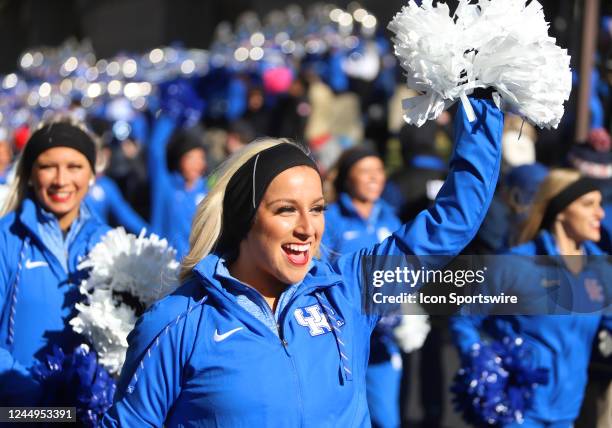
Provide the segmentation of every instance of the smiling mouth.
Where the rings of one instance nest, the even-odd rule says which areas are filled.
[[[61,203],[65,202],[69,200],[72,194],[71,192],[52,192],[48,193],[48,195],[51,200],[51,201]]]
[[[309,254],[311,245],[312,244],[308,243],[304,244],[285,244],[281,246],[290,263],[297,266],[303,266],[307,264],[309,260]]]

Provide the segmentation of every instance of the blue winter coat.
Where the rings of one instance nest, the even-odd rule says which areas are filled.
[[[533,407],[525,414],[527,418],[549,422],[572,421],[578,416],[587,381],[587,369],[594,337],[602,321],[607,328],[612,328],[612,318],[601,314],[557,315],[545,315],[481,316],[456,316],[451,319],[451,330],[453,338],[462,356],[467,357],[472,345],[481,340],[480,331],[484,331],[494,339],[500,340],[504,337],[522,336],[529,354],[532,355],[534,367],[541,367],[549,369],[549,384],[535,388]],[[511,254],[526,256],[545,255],[559,255],[553,235],[543,230],[536,239],[510,250]],[[586,254],[595,256],[602,254],[598,247],[590,242],[585,242],[584,246]],[[582,281],[592,273],[585,271],[578,278]],[[578,303],[582,296],[574,296]],[[515,270],[525,271],[514,266]]]
[[[72,329],[68,322],[76,314],[74,306],[80,299],[78,288],[84,273],[77,270],[78,263],[110,228],[89,214],[70,244],[64,260],[60,260],[43,242],[38,227],[41,217],[40,207],[31,199],[26,198],[17,211],[8,214],[0,220],[0,402],[21,405],[36,404],[36,384],[31,380],[29,370],[37,359],[51,352],[53,345],[57,345],[68,351],[83,341]],[[81,215],[88,215],[88,207],[81,207]],[[55,224],[59,234],[59,224]]]
[[[191,189],[185,189],[185,181],[179,173],[168,171],[166,156],[166,146],[176,126],[175,120],[166,116],[161,116],[155,124],[149,146],[148,168],[151,179],[152,209],[151,218],[152,231],[169,240],[170,244],[176,249],[178,258],[182,258],[189,251],[189,236],[191,229],[191,223],[198,204],[207,194],[207,180],[203,177],[197,181]]]
[[[336,203],[330,205],[325,214],[326,229],[322,240],[324,253],[330,251],[329,259],[332,260],[343,254],[351,253],[380,242],[389,236],[402,225],[390,205],[381,199],[375,202],[369,217],[365,219],[357,212],[348,194],[342,193]]]
[[[239,304],[233,294],[227,291],[229,278],[222,276],[224,260],[214,253],[206,257],[194,268],[194,276],[174,293],[156,304],[140,319],[128,339],[130,345],[119,383],[115,404],[104,418],[103,426],[230,427],[292,427],[296,426],[339,427],[370,426],[366,397],[365,374],[368,360],[369,336],[379,317],[363,315],[361,310],[360,267],[363,255],[412,254],[456,254],[471,240],[484,216],[494,192],[499,170],[503,115],[491,102],[472,101],[478,116],[477,122],[469,123],[463,111],[458,114],[457,129],[458,143],[451,161],[451,172],[434,205],[381,243],[341,257],[333,265],[315,260],[307,275],[277,315],[278,335]]]
[[[95,183],[89,190],[86,200],[87,204],[99,217],[103,222],[108,222],[110,215],[113,215],[116,221],[130,232],[137,234],[143,229],[148,229],[148,225],[134,210],[124,198],[117,184],[110,178],[106,176],[98,176]]]
[[[370,247],[384,240],[400,227],[401,223],[395,214],[391,206],[381,199],[376,201],[368,218],[364,219],[356,210],[348,193],[342,193],[336,203],[330,205],[325,214],[326,229],[323,238],[323,253],[327,256],[328,260],[333,261],[341,255],[351,253],[366,247]],[[371,339],[371,348],[370,363],[388,361],[394,353],[400,353],[393,337],[393,326],[400,320],[396,317],[387,319],[388,323],[379,323]]]

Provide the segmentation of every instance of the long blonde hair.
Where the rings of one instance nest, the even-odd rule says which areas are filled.
[[[280,144],[295,144],[288,140],[267,138],[250,143],[227,159],[213,174],[216,178],[214,186],[198,206],[193,221],[189,240],[190,246],[189,252],[183,259],[181,265],[180,280],[184,281],[190,277],[196,264],[213,251],[223,229],[223,203],[226,190],[230,180],[239,168],[245,164],[251,158],[264,150]]]
[[[25,164],[23,160],[23,155],[17,161],[15,171],[15,175],[10,185],[8,194],[0,211],[0,218],[11,212],[16,210],[21,204],[28,194],[30,177],[26,176]],[[47,126],[57,123],[66,123],[79,128],[89,136],[97,147],[101,146],[100,139],[87,128],[84,124],[73,117],[63,114],[59,114],[46,121],[39,123],[33,133]],[[95,176],[95,171],[92,171],[92,175]]]
[[[552,169],[540,185],[530,209],[529,214],[522,226],[518,238],[518,244],[530,241],[535,238],[542,226],[542,222],[550,201],[565,188],[582,177],[577,170],[558,168],[560,169]]]

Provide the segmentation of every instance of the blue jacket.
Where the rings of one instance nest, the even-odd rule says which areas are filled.
[[[356,210],[348,193],[342,193],[336,203],[330,205],[325,214],[326,229],[323,238],[323,252],[331,262],[342,255],[354,252],[366,247],[370,247],[382,241],[402,225],[390,205],[381,199],[376,202],[368,218],[364,219]],[[394,323],[390,322],[386,323],[380,322],[371,337],[370,362],[375,363],[389,360],[392,354],[399,353],[399,349],[395,342],[392,334]],[[397,316],[393,319],[389,318],[388,321],[398,321]]]
[[[90,215],[86,205],[82,205],[80,217],[72,225],[77,228],[67,234],[67,250],[57,246],[50,248],[43,242],[49,242],[49,235],[62,236],[56,219],[49,221],[48,216],[32,199],[26,198],[18,210],[0,219],[0,403],[35,404],[36,385],[31,381],[29,371],[36,360],[51,352],[53,344],[69,350],[83,341],[67,323],[75,314],[74,304],[80,300],[78,288],[84,273],[77,271],[77,264],[109,229],[94,216]],[[46,232],[40,227],[46,221]]]
[[[148,226],[139,214],[135,212],[128,202],[124,198],[115,182],[110,178],[106,176],[100,176],[96,178],[96,183],[90,189],[86,197],[86,201],[88,205],[103,222],[108,223],[110,215],[113,215],[116,221],[130,232],[137,234],[143,229],[148,229]]]
[[[175,120],[167,116],[161,116],[155,124],[149,146],[148,167],[151,183],[152,206],[151,219],[152,231],[169,240],[170,244],[177,250],[177,258],[182,258],[189,251],[189,236],[191,229],[191,223],[198,204],[207,194],[207,180],[203,177],[196,182],[192,189],[185,189],[185,181],[178,172],[169,172],[166,161],[166,146],[176,126]]]
[[[612,318],[599,314],[579,315],[545,315],[481,316],[456,316],[451,319],[451,330],[453,338],[462,356],[467,356],[472,345],[481,340],[480,331],[484,331],[493,338],[499,340],[507,336],[512,337],[519,336],[524,339],[526,349],[533,357],[533,366],[549,369],[549,384],[535,388],[533,407],[526,413],[526,417],[550,422],[572,420],[578,416],[587,381],[587,369],[594,337],[602,321],[608,329],[612,328]],[[510,250],[511,254],[527,256],[544,255],[559,255],[553,235],[543,230],[536,239]],[[602,255],[596,244],[585,242],[584,247],[588,255]],[[590,273],[585,271],[583,276]]]
[[[484,216],[494,192],[500,166],[500,145],[503,122],[503,114],[488,102],[472,101],[478,116],[477,122],[469,123],[462,109],[458,115],[457,128],[459,140],[451,161],[451,172],[434,205],[381,243],[341,257],[331,264],[316,260],[301,284],[290,288],[279,297],[283,307],[274,316],[279,330],[274,331],[245,308],[229,290],[232,279],[223,275],[224,260],[214,253],[206,257],[194,268],[194,276],[171,295],[157,303],[141,317],[128,339],[130,345],[119,383],[115,403],[103,420],[103,426],[230,427],[275,426],[331,426],[338,427],[369,426],[365,381],[370,334],[379,317],[362,315],[360,281],[362,256],[396,254],[456,254],[471,240]],[[288,290],[294,294],[285,299]]]
[[[328,259],[332,260],[343,254],[357,251],[362,248],[371,246],[385,239],[402,225],[393,210],[386,202],[380,199],[375,203],[369,217],[365,219],[357,212],[348,194],[342,193],[336,203],[330,205],[325,213],[326,230],[322,240],[324,253],[330,252]]]

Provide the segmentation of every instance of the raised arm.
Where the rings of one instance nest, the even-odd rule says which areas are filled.
[[[374,252],[398,254],[398,250],[404,253],[419,255],[456,255],[472,240],[482,223],[494,194],[499,174],[501,159],[501,145],[503,126],[503,113],[489,100],[469,99],[477,116],[475,122],[469,122],[461,103],[458,109],[455,121],[455,149],[450,162],[449,174],[432,207],[420,213],[412,222],[405,225],[394,234],[394,241],[382,246]]]
[[[432,207],[419,213],[415,219],[399,228],[393,235],[377,245],[339,258],[333,269],[342,274],[348,287],[361,283],[365,256],[415,255],[419,258],[422,265],[436,267],[446,264],[472,240],[485,216],[495,191],[501,163],[501,145],[503,126],[503,114],[494,104],[492,100],[470,99],[477,119],[470,123],[461,103],[455,117],[455,147],[450,163],[449,173]],[[392,259],[385,261],[381,259],[375,262],[369,257],[367,261],[369,267],[381,265],[377,269],[385,269],[394,268]],[[361,287],[355,287],[348,293],[361,293]]]
[[[151,187],[151,226],[154,232],[158,233],[162,233],[163,210],[164,196],[169,186],[170,178],[170,173],[167,166],[166,155],[166,147],[176,127],[176,123],[175,119],[162,114],[155,123],[148,146],[148,157],[147,164]]]
[[[115,182],[111,179],[107,177],[104,177],[104,184],[105,192],[108,198],[109,207],[112,214],[117,222],[125,227],[129,231],[138,235],[143,228],[148,229],[148,225],[136,211],[131,206],[124,198]]]
[[[419,213],[415,219],[399,228],[392,236],[376,246],[346,257],[340,264],[352,264],[355,269],[362,255],[412,255],[421,256],[444,255],[456,255],[472,240],[485,216],[495,191],[501,163],[501,140],[503,128],[503,114],[491,100],[470,99],[476,115],[475,122],[469,122],[463,107],[459,106],[455,120],[455,148],[450,163],[450,169],[447,179],[440,190],[432,207]]]

